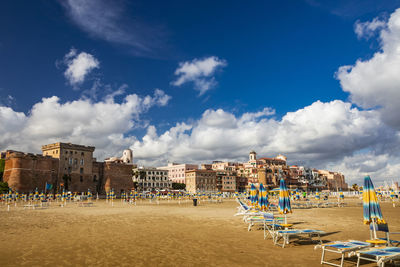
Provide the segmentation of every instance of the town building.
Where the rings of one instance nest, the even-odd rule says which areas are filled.
[[[75,192],[82,192],[90,189],[92,192],[102,194],[113,189],[117,195],[122,192],[131,190],[134,185],[132,179],[132,168],[137,166],[131,163],[121,162],[98,162],[93,157],[94,147],[58,142],[60,143],[51,144],[42,146],[43,155],[38,155],[10,150],[6,152],[3,180],[8,183],[11,189],[21,192],[30,192],[36,189],[43,190],[46,184],[51,184],[54,192],[65,190]]]
[[[140,167],[133,169],[133,174],[132,178],[133,182],[137,183],[137,189],[140,191],[146,191],[150,192],[155,191],[172,190],[172,181],[169,179],[168,170],[164,170],[156,168],[150,167]]]
[[[331,190],[346,190],[348,187],[347,183],[345,183],[345,179],[343,174],[336,172],[329,171],[325,170],[318,170],[318,174],[319,173],[321,178],[326,182],[326,189]]]
[[[236,192],[236,182],[237,178],[236,173],[231,171],[225,170],[216,170],[216,186],[218,191],[221,192],[229,192],[233,193]]]
[[[186,171],[186,191],[190,193],[198,193],[203,192],[210,193],[215,192],[217,191],[216,176],[216,171],[204,169],[200,169],[198,170],[192,170]]]
[[[192,164],[186,164],[172,163],[168,163],[168,165],[166,166],[156,168],[162,170],[167,170],[168,172],[168,177],[172,182],[173,183],[181,183],[185,184],[186,182],[186,171],[198,169],[198,165]]]

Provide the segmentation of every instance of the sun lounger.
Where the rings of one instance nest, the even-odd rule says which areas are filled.
[[[272,213],[264,213],[254,216],[246,216],[245,221],[245,222],[249,224],[248,227],[248,231],[251,231],[251,229],[254,225],[258,224],[259,225],[263,225],[265,231],[265,224],[272,223],[279,223],[283,222],[284,218],[279,217],[275,217]]]
[[[379,239],[387,241],[387,245],[390,246],[398,246],[400,245],[400,241],[391,239],[390,235],[393,234],[400,234],[400,232],[390,232],[389,229],[388,224],[377,224],[375,225],[377,233],[378,232],[383,232],[385,235],[385,237],[381,238],[383,237],[379,238]],[[370,227],[371,240],[373,237],[373,226],[371,222]]]
[[[362,250],[356,252],[358,258],[357,263],[357,267],[361,266],[360,265],[360,261],[361,259],[369,261],[376,262],[378,266],[384,267],[386,262],[392,261],[400,259],[400,248],[396,247],[373,247],[375,248],[371,248]]]
[[[325,234],[325,232],[320,230],[308,229],[289,229],[285,230],[280,230],[276,231],[275,236],[274,244],[282,246],[283,249],[287,243],[288,244],[291,237],[297,237],[298,239],[299,240],[305,237],[310,240],[312,240],[312,236],[313,237],[317,236],[321,245],[322,243],[320,236],[321,234]],[[283,240],[282,244],[279,243],[279,240],[283,239],[281,240]]]
[[[26,208],[31,209],[32,208],[33,209],[41,207],[37,204],[27,204],[23,206],[25,210]]]
[[[366,242],[351,240],[347,241],[336,241],[319,245],[315,246],[315,250],[317,248],[322,248],[321,264],[326,264],[334,266],[342,267],[344,262],[345,254],[348,253],[348,257],[350,253],[364,248],[368,248],[371,244]],[[341,254],[341,259],[340,264],[333,263],[325,260],[326,251],[327,252]]]
[[[78,207],[93,207],[93,202],[78,202]]]

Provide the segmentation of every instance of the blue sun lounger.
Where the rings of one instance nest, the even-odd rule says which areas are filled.
[[[358,260],[357,261],[357,267],[361,266],[360,265],[360,261],[361,259],[369,261],[376,262],[378,266],[384,267],[386,262],[392,261],[400,259],[400,248],[396,247],[373,247],[373,248],[357,251]]]
[[[345,254],[348,253],[348,257],[351,252],[370,247],[371,244],[366,242],[359,241],[353,240],[349,240],[347,241],[336,241],[315,246],[315,250],[317,248],[322,248],[321,264],[326,264],[334,266],[342,267],[344,263]],[[341,254],[341,259],[340,264],[333,263],[325,260],[326,252]]]
[[[280,245],[283,249],[287,243],[288,245],[289,243],[289,238],[293,236],[298,237],[298,239],[301,239],[301,237],[306,236],[310,240],[312,240],[312,237],[317,236],[319,240],[319,243],[322,244],[322,242],[320,236],[321,234],[325,234],[325,232],[320,230],[308,229],[289,229],[287,230],[280,230],[276,231],[274,243],[276,245]],[[279,243],[279,239],[280,241],[282,238],[283,240],[282,244]]]

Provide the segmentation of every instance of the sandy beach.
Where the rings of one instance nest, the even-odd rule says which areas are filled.
[[[25,210],[21,207],[12,207],[8,213],[6,206],[0,206],[0,224],[2,228],[0,235],[0,266],[7,266],[142,266],[319,266],[321,250],[314,250],[314,244],[291,244],[285,249],[273,245],[271,239],[263,240],[263,231],[255,229],[249,232],[240,217],[233,217],[238,203],[232,200],[217,204],[203,201],[195,208],[188,202],[183,204],[162,202],[158,205],[149,201],[139,202],[134,206],[115,201],[114,207],[102,200],[95,203],[94,207],[78,207],[72,203],[62,208],[53,204],[49,209]],[[352,239],[363,240],[370,238],[368,227],[362,223],[362,206],[356,203],[362,203],[358,200],[350,203],[349,207],[341,208],[331,208],[297,209],[288,217],[288,221],[294,223],[296,228],[310,228],[322,230],[328,233],[323,241]],[[389,224],[390,231],[400,232],[400,222],[399,207],[393,208],[391,203],[381,203],[383,215]],[[362,266],[375,266],[372,264],[366,264]]]

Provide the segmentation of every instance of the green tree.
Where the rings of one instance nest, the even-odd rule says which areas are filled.
[[[0,182],[0,193],[7,193],[9,190],[8,183],[4,182]]]
[[[69,183],[71,180],[71,176],[64,174],[62,178],[64,182],[64,187],[67,192],[69,188]]]
[[[184,190],[186,189],[186,185],[183,183],[172,183],[172,188],[175,190]]]
[[[353,184],[352,187],[352,188],[354,191],[358,191],[359,188],[357,184]]]
[[[3,181],[3,176],[5,165],[5,159],[0,159],[0,182]]]

